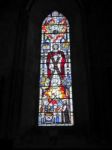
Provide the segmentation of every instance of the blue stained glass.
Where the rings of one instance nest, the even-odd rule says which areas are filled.
[[[73,116],[73,109],[72,88],[71,68],[70,51],[70,40],[69,25],[68,21],[65,16],[64,16],[60,13],[56,11],[55,11],[47,16],[43,22],[42,27],[41,50],[40,71],[40,86],[39,107],[38,126],[70,126],[74,125]]]

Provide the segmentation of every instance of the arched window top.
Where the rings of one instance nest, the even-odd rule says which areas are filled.
[[[69,26],[69,23],[66,17],[62,14],[57,11],[53,11],[52,13],[47,16],[44,20],[42,24],[45,25],[49,25],[47,24],[54,25],[65,25]]]
[[[38,125],[41,126],[70,126],[74,124],[73,121],[73,111],[72,90],[72,85],[71,70],[70,49],[70,40],[69,25],[68,21],[65,16],[64,16],[60,13],[56,11],[54,11],[46,17],[42,24],[41,49],[40,71],[40,89],[39,106],[39,110]]]

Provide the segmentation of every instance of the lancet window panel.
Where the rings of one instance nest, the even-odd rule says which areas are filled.
[[[70,27],[67,18],[60,13],[56,11],[55,11],[46,17],[42,24],[41,41],[41,48],[40,69],[40,79],[39,106],[38,126],[70,126],[74,125],[73,107],[72,88],[71,64],[70,53],[70,34],[69,29]]]

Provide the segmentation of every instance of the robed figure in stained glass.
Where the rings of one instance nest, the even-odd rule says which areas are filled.
[[[39,125],[42,126],[53,126],[58,125],[56,126],[65,125],[73,125],[73,111],[72,94],[71,75],[71,71],[70,50],[70,46],[69,31],[69,27],[67,19],[61,14],[59,14],[59,13],[55,11],[45,19],[42,25],[42,39],[41,46],[42,44],[41,53],[41,65],[40,63],[41,68],[40,73],[41,71],[40,78],[40,90],[39,111]]]

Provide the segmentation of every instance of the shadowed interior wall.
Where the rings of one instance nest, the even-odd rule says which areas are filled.
[[[76,1],[81,8],[81,11],[79,11],[76,4],[74,0],[69,1],[68,3],[64,1],[64,7],[62,7],[62,1],[58,2],[54,0],[54,3],[50,4],[49,7],[47,1],[45,5],[41,5],[43,1],[38,1],[33,5],[28,4],[27,0],[18,0],[6,2],[5,0],[1,0],[0,3],[0,101],[0,111],[1,109],[0,118],[0,138],[3,139],[13,139],[12,134],[14,138],[18,131],[23,133],[24,132],[31,127],[34,126],[34,122],[35,106],[39,107],[38,106],[38,92],[39,70],[40,41],[41,37],[41,24],[44,18],[51,12],[55,9],[64,14],[68,19],[70,23],[71,29],[70,28],[71,36],[71,43],[72,63],[73,61],[72,69],[73,67],[74,108],[76,115],[76,130],[78,125],[82,125],[83,128],[85,126],[81,123],[88,120],[88,107],[89,109],[89,124],[91,128],[90,133],[94,134],[96,139],[102,140],[103,139],[111,143],[112,137],[112,127],[111,118],[112,114],[111,103],[112,96],[111,91],[112,79],[112,64],[111,37],[112,31],[111,27],[112,9],[112,5],[110,5],[109,1],[85,0]],[[87,40],[88,46],[86,50],[86,42]],[[88,71],[87,66],[89,66],[89,74],[87,73]],[[84,11],[85,18],[82,17]],[[89,99],[87,92],[89,89]],[[37,105],[35,105],[35,100],[37,100]],[[85,33],[87,35],[85,41]],[[57,2],[59,7],[57,9]],[[64,132],[65,128],[61,131]],[[73,136],[72,140],[75,141]],[[84,83],[90,83],[88,85]]]
[[[56,10],[63,14],[68,18],[70,25],[71,50],[72,69],[73,87],[73,97],[75,122],[75,126],[82,126],[84,125],[87,129],[88,125],[88,93],[87,86],[86,65],[84,55],[86,47],[86,43],[84,46],[83,44],[83,39],[82,24],[83,20],[81,20],[81,14],[80,10],[77,5],[77,3],[73,3],[74,5],[71,4],[72,9],[71,10],[67,7],[69,2],[65,2],[63,6],[63,1],[60,1],[60,6],[58,1],[53,2],[51,1],[42,2],[44,1],[40,1],[36,3],[35,2],[29,13],[28,33],[27,37],[26,58],[25,68],[24,83],[23,95],[22,102],[21,123],[21,127],[26,129],[34,125],[35,126],[35,119],[34,115],[38,115],[39,114],[35,111],[38,111],[39,93],[39,81],[40,65],[40,61],[41,39],[41,26],[43,21],[48,14],[55,10]]]

